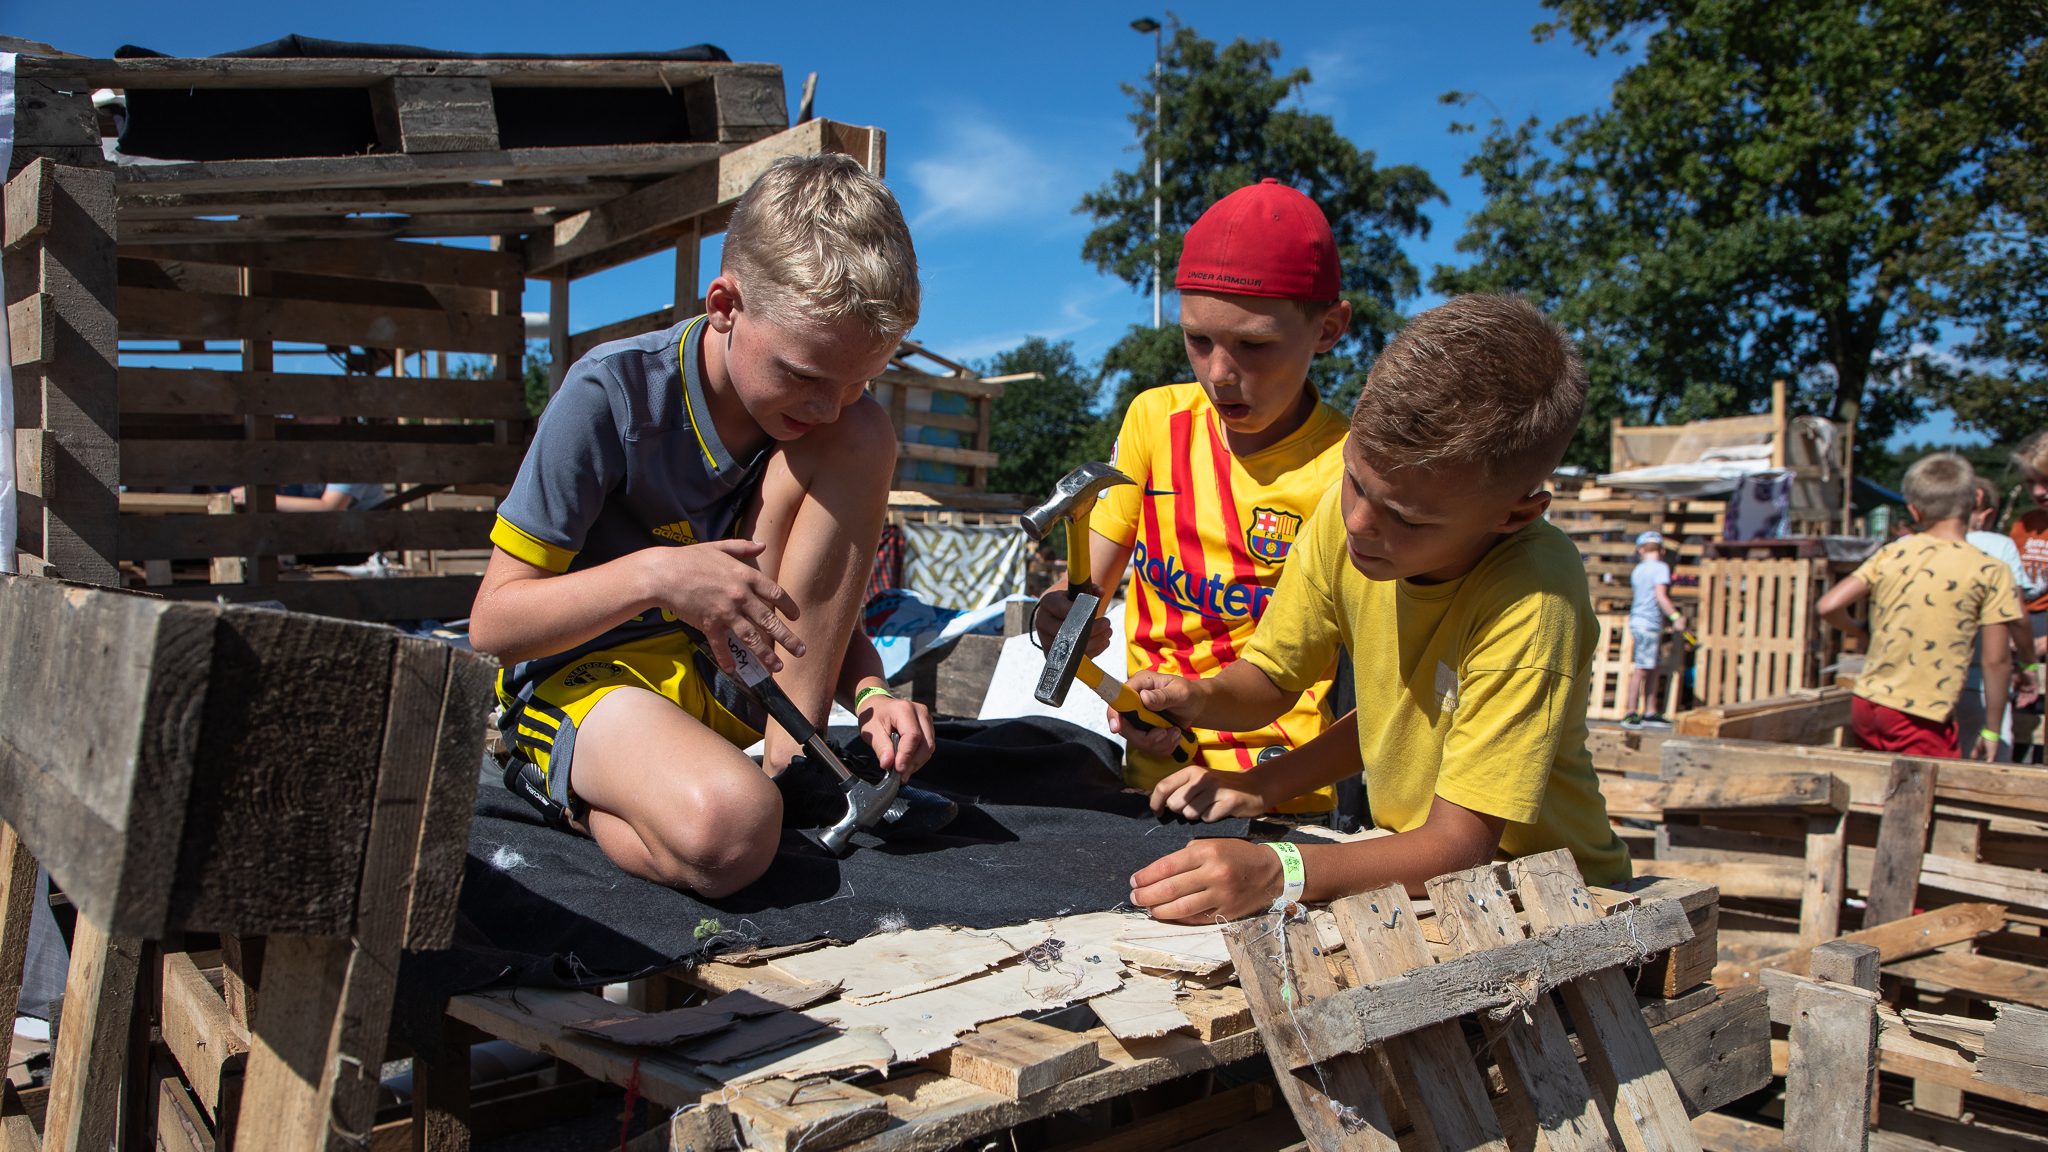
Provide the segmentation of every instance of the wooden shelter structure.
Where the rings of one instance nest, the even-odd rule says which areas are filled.
[[[700,241],[724,228],[735,200],[780,157],[841,151],[881,174],[887,141],[882,130],[814,119],[789,127],[779,65],[666,59],[88,58],[22,55],[17,64],[17,130],[5,200],[6,295],[16,377],[22,571],[101,584],[144,583],[168,597],[278,602],[294,609],[373,621],[466,616],[480,577],[422,561],[396,579],[343,579],[278,558],[392,551],[419,557],[486,547],[494,505],[515,476],[533,427],[521,382],[527,326],[519,305],[528,278],[551,282],[548,337],[557,373],[595,343],[665,327],[698,311]],[[376,136],[368,152],[113,163],[112,122],[94,108],[94,90],[120,97],[181,91],[196,102],[237,97],[282,107],[316,90],[359,112]],[[675,253],[675,303],[629,321],[571,334],[569,286],[580,278],[667,250]],[[613,99],[623,90],[659,110],[657,139],[620,141],[616,124],[591,123],[592,141],[500,139],[515,110],[556,101]],[[277,486],[313,482],[391,484],[395,493],[375,506],[325,514],[279,514]],[[122,365],[123,352],[233,355],[221,369]],[[346,374],[277,372],[278,355],[333,352]],[[445,379],[448,354],[488,357],[477,378]],[[244,486],[246,503],[225,506],[205,488]],[[461,507],[432,507],[434,493],[468,496]]]

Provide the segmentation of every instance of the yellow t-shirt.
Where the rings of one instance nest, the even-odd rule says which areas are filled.
[[[1880,705],[1938,722],[1947,720],[1966,682],[1979,626],[2021,619],[2010,567],[1973,546],[1916,533],[1880,549],[1853,573],[1870,585],[1871,644],[1853,693]]]
[[[1245,657],[1282,689],[1296,692],[1314,681],[1342,643],[1350,653],[1356,680],[1360,749],[1373,821],[1399,833],[1424,825],[1434,796],[1508,821],[1499,848],[1509,858],[1568,847],[1588,882],[1611,886],[1632,874],[1627,851],[1611,826],[1586,746],[1590,666],[1599,635],[1577,546],[1549,522],[1540,519],[1500,542],[1465,577],[1435,585],[1369,580],[1349,562],[1338,486],[1331,488],[1316,511]]]
[[[1131,589],[1125,615],[1129,667],[1194,678],[1212,675],[1242,654],[1273,594],[1303,521],[1342,470],[1341,444],[1349,424],[1334,408],[1320,402],[1299,430],[1253,456],[1238,457],[1229,450],[1220,420],[1198,383],[1149,389],[1130,404],[1117,444],[1114,461],[1137,485],[1110,488],[1092,515],[1091,527],[1106,537],[1133,544]],[[1262,730],[1240,734],[1197,730],[1202,764],[1220,770],[1247,770],[1267,748],[1292,749],[1317,736],[1332,720],[1325,701],[1335,661],[1327,659],[1295,708]],[[1149,789],[1182,765],[1133,752],[1124,773],[1128,785]],[[1328,788],[1280,805],[1280,812],[1327,811],[1336,805]]]

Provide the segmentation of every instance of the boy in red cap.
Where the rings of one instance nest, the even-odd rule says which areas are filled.
[[[1180,321],[1197,382],[1151,389],[1132,401],[1117,441],[1114,462],[1138,484],[1110,489],[1092,513],[1091,573],[1112,574],[1130,564],[1133,577],[1125,618],[1129,670],[1211,676],[1239,657],[1267,606],[1302,524],[1343,469],[1339,451],[1347,426],[1341,413],[1321,401],[1307,374],[1313,358],[1333,348],[1349,329],[1351,304],[1341,299],[1337,246],[1323,212],[1305,194],[1270,179],[1235,191],[1210,208],[1187,233],[1174,284],[1181,294]],[[1200,765],[1241,772],[1310,741],[1333,722],[1327,700],[1334,663],[1292,705],[1270,721],[1243,731],[1196,730]],[[1170,758],[1178,733],[1125,731],[1113,710],[1109,724],[1127,738],[1126,783],[1147,790],[1181,767]],[[1275,798],[1278,812],[1323,813],[1336,807],[1333,791],[1323,786],[1298,797]],[[1071,603],[1061,584],[1041,599],[1038,626],[1048,641]],[[1098,620],[1089,651],[1101,652],[1110,642],[1109,624]]]

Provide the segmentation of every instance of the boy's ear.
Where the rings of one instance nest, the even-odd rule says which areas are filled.
[[[1329,352],[1348,333],[1353,313],[1351,302],[1340,298],[1323,316],[1318,333],[1316,348],[1318,354]]]
[[[1493,531],[1500,534],[1512,534],[1544,515],[1554,496],[1549,490],[1539,490],[1534,493],[1521,497],[1511,504]]]
[[[707,323],[715,330],[721,333],[728,333],[732,330],[734,314],[744,308],[738,283],[722,273],[706,289],[704,300],[707,316]]]

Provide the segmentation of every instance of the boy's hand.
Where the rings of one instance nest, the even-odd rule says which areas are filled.
[[[1150,799],[1154,813],[1171,813],[1202,822],[1211,822],[1235,816],[1256,817],[1267,811],[1272,805],[1253,785],[1249,773],[1220,771],[1199,767],[1188,767],[1174,773],[1155,786]]]
[[[1990,762],[1995,760],[2000,742],[1998,739],[1987,739],[1980,733],[1973,738],[1973,743],[1967,758],[1979,761]]]
[[[1051,644],[1072,608],[1073,604],[1072,592],[1059,589],[1048,592],[1040,598],[1033,617],[1042,647]],[[1091,626],[1085,650],[1089,656],[1097,656],[1106,650],[1112,640],[1112,631],[1108,620],[1098,616]]]
[[[1121,714],[1112,707],[1107,709],[1108,723],[1111,732],[1124,737],[1128,747],[1155,757],[1166,757],[1171,755],[1179,743],[1181,733],[1179,729],[1171,727],[1144,729],[1125,723]]]
[[[782,618],[800,613],[794,599],[771,579],[747,563],[766,549],[760,542],[733,539],[680,547],[646,549],[632,555],[648,566],[654,602],[711,639],[710,651],[721,670],[737,674],[731,655],[719,639],[729,631],[772,673],[783,669],[777,646],[796,656],[803,656],[806,646]]]
[[[1199,713],[1198,682],[1164,673],[1140,671],[1127,676],[1126,682],[1148,709],[1186,727]]]
[[[881,767],[899,773],[907,779],[927,761],[935,749],[935,736],[929,712],[925,705],[892,697],[874,695],[865,702],[860,718],[862,735],[874,749]]]
[[[1284,876],[1278,854],[1261,845],[1234,839],[1197,840],[1182,849],[1151,864],[1132,877],[1131,903],[1145,908],[1158,920],[1189,924],[1212,924],[1219,918],[1238,919],[1264,910],[1282,893]]]

